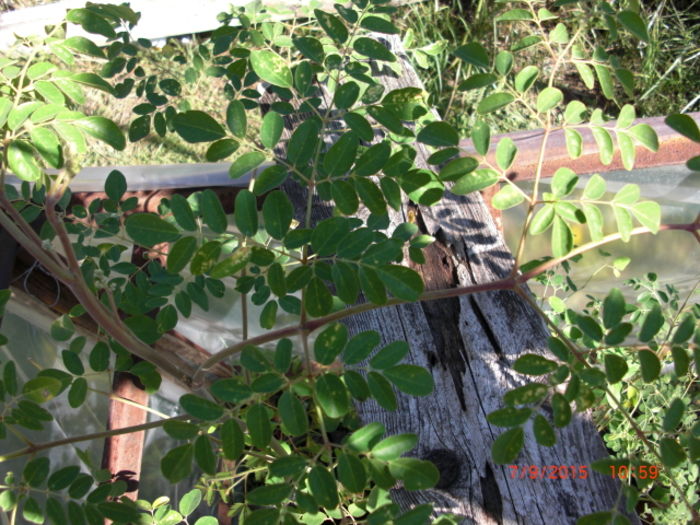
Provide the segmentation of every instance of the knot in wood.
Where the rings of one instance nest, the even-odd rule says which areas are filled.
[[[422,456],[422,459],[430,461],[435,465],[439,472],[440,476],[435,488],[443,490],[452,486],[458,480],[461,470],[462,460],[458,454],[448,449],[431,449]]]

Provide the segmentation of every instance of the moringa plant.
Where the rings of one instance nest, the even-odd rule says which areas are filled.
[[[154,73],[143,58],[157,52],[149,41],[129,37],[140,16],[125,5],[91,4],[71,11],[42,37],[20,38],[14,51],[0,58],[0,224],[43,268],[72,291],[79,304],[56,320],[50,331],[62,351],[63,368],[42,370],[23,383],[12,359],[0,364],[0,439],[13,434],[26,446],[0,453],[0,462],[22,458],[25,462],[0,485],[0,506],[11,522],[178,524],[187,521],[203,500],[223,502],[241,523],[398,523],[449,522],[449,516],[434,517],[430,505],[401,510],[388,496],[398,482],[407,490],[424,490],[438,483],[438,470],[428,461],[404,455],[417,445],[414,434],[386,435],[381,423],[359,423],[352,404],[373,399],[386,410],[397,409],[396,390],[411,396],[428,396],[435,386],[427,369],[403,362],[410,344],[400,340],[383,344],[375,331],[350,334],[341,320],[352,315],[406,302],[435,300],[494,290],[513,290],[540,309],[523,287],[531,280],[548,278],[584,253],[637,236],[682,229],[700,241],[700,223],[665,224],[658,203],[641,199],[639,186],[627,184],[608,199],[605,175],[592,175],[582,188],[575,171],[563,165],[553,176],[550,191],[542,192],[542,169],[552,133],[562,129],[572,160],[582,155],[584,131],[590,131],[604,165],[619,151],[626,169],[633,169],[637,145],[654,151],[659,147],[654,129],[634,119],[634,76],[610,51],[596,45],[596,34],[649,41],[645,23],[631,3],[626,10],[613,3],[529,0],[497,3],[492,16],[499,39],[492,45],[473,41],[453,51],[470,75],[457,89],[481,92],[469,153],[456,130],[431,111],[421,86],[385,90],[382,76],[405,68],[389,44],[400,31],[392,21],[397,8],[382,0],[357,0],[329,11],[314,9],[303,24],[275,22],[259,7],[221,14],[221,27],[187,53],[169,55],[170,74]],[[698,518],[698,500],[692,488],[700,451],[700,426],[694,422],[700,312],[693,302],[666,304],[657,292],[633,305],[616,289],[578,313],[559,300],[549,300],[550,358],[525,353],[514,364],[515,371],[539,379],[505,394],[502,408],[488,415],[489,423],[506,429],[492,444],[495,463],[514,464],[529,432],[542,447],[552,446],[573,415],[609,402],[613,415],[628,422],[642,449],[594,463],[592,469],[624,478],[628,512],[641,500],[671,498],[688,518]],[[509,276],[480,285],[426,291],[417,267],[425,262],[424,250],[435,240],[397,213],[404,201],[431,207],[447,193],[462,195],[498,186],[491,205],[498,210],[524,205],[528,213]],[[70,185],[93,138],[119,150],[155,134],[206,146],[205,160],[230,162],[230,178],[250,176],[247,187],[238,191],[230,214],[212,189],[162,199],[156,213],[142,211],[119,170],[104,177],[104,197],[85,205],[72,199]],[[37,444],[31,437],[54,419],[45,404],[53,400],[77,409],[93,400],[90,378],[109,370],[136,375],[150,393],[159,390],[163,376],[189,390],[179,400],[181,415],[127,428]],[[111,435],[159,427],[177,442],[159,461],[163,477],[174,484],[199,471],[199,482],[175,504],[164,498],[151,502],[126,498],[127,484],[98,469],[52,465],[45,451]],[[229,288],[261,311],[254,319],[244,308],[243,340],[196,363],[154,349],[155,343],[197,308],[204,311]],[[519,149],[509,137],[492,144],[490,128],[480,117],[510,110],[532,114],[544,130],[532,193],[508,179]],[[633,407],[621,397],[622,382],[654,385],[672,381],[677,395],[643,428],[634,420]],[[97,89],[117,104],[137,99],[126,133],[110,119],[85,112],[84,102]],[[225,108],[204,107],[184,92],[204,77],[213,78],[229,100]],[[567,97],[561,83],[574,72],[605,108]],[[547,234],[552,250],[530,264],[521,259],[529,238]],[[697,125],[689,116],[673,115],[667,123],[693,140],[700,141]],[[603,509],[580,523],[629,522],[618,509]],[[90,341],[76,332],[74,319],[89,315],[100,327]],[[143,248],[143,261],[123,257],[131,246]],[[585,225],[589,237],[575,243],[573,229]],[[95,41],[68,31],[72,25],[101,38]],[[297,319],[291,326],[278,325],[281,311]],[[330,209],[328,218],[314,219],[315,206]],[[419,148],[428,148],[427,164],[416,163]],[[213,371],[221,361],[232,365],[223,376]],[[267,330],[262,335],[247,337],[252,324]],[[196,525],[217,524],[213,516],[202,516]],[[0,307],[11,298],[10,289],[0,291]],[[613,210],[614,223],[605,222],[602,208]],[[303,190],[298,203],[287,189]]]

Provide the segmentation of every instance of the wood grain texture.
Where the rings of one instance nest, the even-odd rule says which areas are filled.
[[[514,523],[527,524],[572,523],[583,514],[614,508],[620,486],[610,478],[593,472],[584,480],[511,479],[510,469],[492,463],[489,447],[503,429],[489,425],[485,415],[503,406],[502,395],[511,388],[530,382],[512,370],[512,363],[525,351],[550,356],[546,347],[548,332],[540,317],[513,292],[493,292],[437,301],[383,308],[346,319],[351,334],[370,329],[380,333],[384,344],[399,339],[411,344],[410,362],[431,370],[437,388],[429,397],[417,398],[398,394],[399,410],[389,413],[370,400],[357,406],[362,421],[382,421],[389,434],[413,432],[419,436],[419,448],[413,455],[434,461],[442,474],[436,489],[413,493],[398,487],[393,491],[397,502],[404,508],[431,501],[439,513],[453,513],[463,517],[463,523],[490,524]],[[514,260],[479,194],[460,197],[449,194],[436,206],[417,208],[417,218],[422,230],[438,239],[426,252],[427,263],[419,268],[428,289],[483,283],[508,275]],[[578,414],[567,428],[558,433],[558,444],[551,448],[537,446],[529,434],[517,465],[586,465],[607,455],[602,442],[587,414]],[[380,37],[401,60],[404,72],[399,78],[386,68],[373,71],[381,76],[387,92],[402,87],[422,85],[406,59],[398,38]],[[298,218],[302,218],[307,196],[297,183],[288,181],[284,187],[295,203]],[[313,205],[313,223],[331,216],[330,205],[315,198]],[[407,201],[398,212],[390,211],[391,232],[396,225],[407,220],[409,208],[417,207]],[[416,166],[426,168],[427,151],[420,145]]]

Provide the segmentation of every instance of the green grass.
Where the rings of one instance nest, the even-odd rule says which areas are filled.
[[[639,73],[635,78],[637,93],[633,100],[622,96],[621,103],[630,102],[636,104],[638,116],[656,116],[675,112],[700,110],[700,0],[662,0],[661,2],[639,1],[645,19],[650,22],[650,44],[641,44],[625,35],[608,48],[608,52],[614,52],[627,67]],[[494,0],[480,0],[465,8],[460,0],[448,0],[444,2],[428,2],[410,5],[399,19],[413,36],[409,54],[430,95],[430,100],[438,109],[443,119],[456,126],[462,135],[467,135],[475,120],[475,106],[482,92],[458,92],[455,87],[473,72],[469,66],[464,66],[451,53],[456,47],[472,40],[482,43],[487,49],[492,48],[497,29],[491,21],[498,6]],[[488,116],[487,120],[494,131],[501,133],[539,126],[527,116],[511,110]],[[443,41],[447,44],[444,50],[435,56],[429,57],[429,67],[416,57],[417,50],[431,43]],[[574,95],[583,87],[577,75],[571,70],[566,72],[563,83]],[[543,57],[534,46],[518,57],[519,63],[541,63]],[[616,114],[615,106],[599,96],[595,99],[611,114]],[[588,28],[587,33],[598,39],[607,37],[598,29]]]

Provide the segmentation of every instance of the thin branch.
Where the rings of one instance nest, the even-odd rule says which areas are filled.
[[[31,445],[0,456],[0,463],[22,456],[31,454],[59,446],[98,439],[119,435],[157,428],[169,421],[180,420],[189,418],[189,416],[181,415],[169,419],[156,421],[134,426],[125,427],[117,429],[81,435],[43,443]]]

